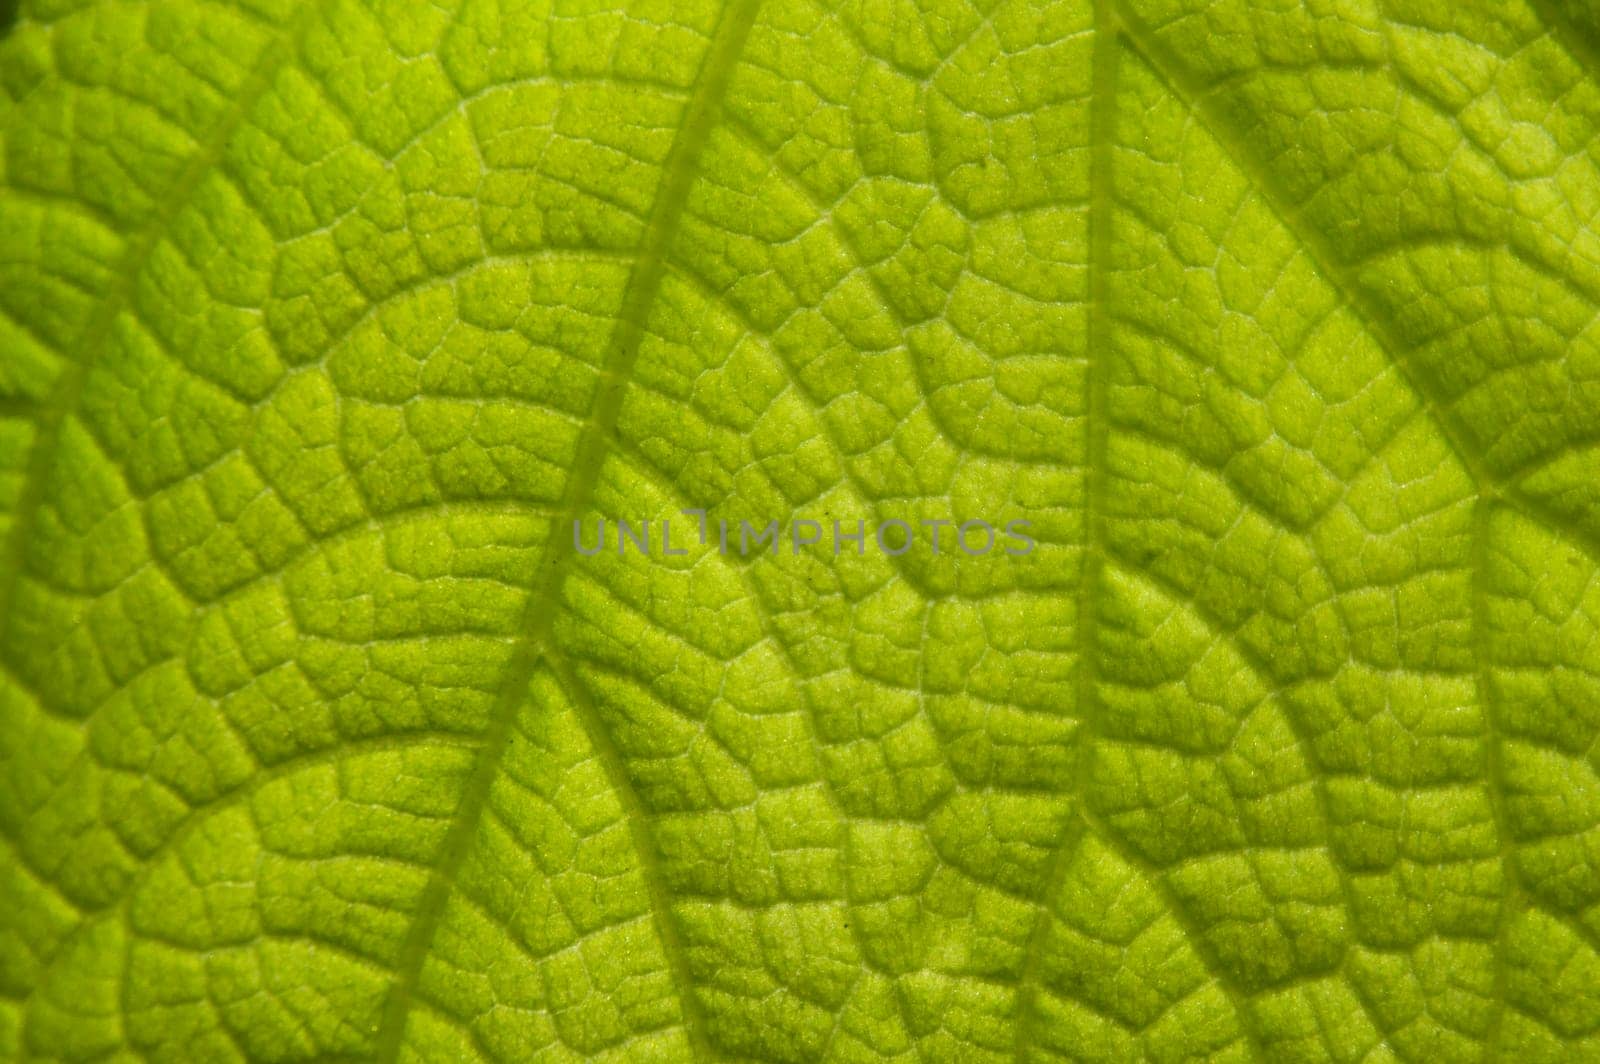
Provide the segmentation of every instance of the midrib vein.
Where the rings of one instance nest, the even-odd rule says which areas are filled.
[[[395,976],[375,1040],[374,1059],[382,1064],[397,1060],[420,973],[482,817],[514,729],[515,716],[542,658],[546,658],[574,704],[594,751],[616,788],[638,851],[655,924],[681,1004],[684,1028],[698,1056],[709,1059],[709,1047],[659,873],[651,856],[655,849],[618,749],[569,671],[548,646],[559,597],[574,552],[560,550],[561,534],[590,507],[645,333],[648,317],[657,298],[692,185],[700,171],[701,156],[761,0],[731,0],[723,10],[668,155],[599,376],[598,395],[581,434],[578,451],[556,515],[552,518],[524,611],[519,638],[482,741],[482,745],[396,961]]]
[[[75,343],[77,358],[69,362],[47,400],[33,411],[37,429],[13,512],[15,517],[10,536],[0,548],[0,656],[6,653],[16,587],[19,583],[27,543],[31,538],[65,420],[78,406],[91,370],[96,366],[119,314],[132,300],[135,283],[152,254],[207,175],[219,164],[228,142],[272,84],[276,75],[298,52],[297,42],[317,12],[317,5],[307,3],[261,49],[220,119],[196,138],[197,146],[169,188],[163,190],[147,222],[130,234],[107,287]]]
[[[1100,711],[1098,693],[1098,609],[1103,559],[1102,500],[1109,424],[1107,420],[1107,374],[1110,368],[1107,263],[1112,241],[1113,155],[1115,149],[1118,63],[1122,44],[1118,19],[1105,0],[1093,0],[1094,39],[1091,63],[1088,281],[1089,285],[1085,395],[1085,447],[1083,493],[1083,552],[1077,592],[1075,706],[1078,723],[1072,785],[1080,823],[1087,823],[1084,779],[1090,760]],[[1016,1064],[1024,1064],[1032,1035],[1039,986],[1041,958],[1053,915],[1053,895],[1058,890],[1079,831],[1069,818],[1043,872],[1037,911],[1019,973],[1013,1054]]]

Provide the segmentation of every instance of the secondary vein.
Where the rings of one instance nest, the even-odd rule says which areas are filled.
[[[402,947],[374,1047],[375,1061],[396,1061],[420,972],[482,817],[512,734],[515,718],[540,659],[552,654],[548,645],[558,600],[573,552],[560,552],[560,532],[588,511],[638,356],[648,318],[666,273],[668,254],[678,232],[691,187],[699,173],[702,153],[759,7],[759,0],[731,0],[720,18],[663,169],[663,175],[624,294],[620,312],[600,375],[598,396],[581,435],[578,452],[557,513],[552,519],[525,610],[518,643],[489,721],[479,753]],[[685,1031],[697,1049],[705,1048],[705,1035],[692,996],[680,985]],[[598,757],[614,747],[592,714],[580,714]],[[670,912],[655,914],[676,977],[687,972],[681,957],[671,956],[676,937],[663,924]],[[653,909],[662,902],[652,890]]]
[[[1097,666],[1097,599],[1100,592],[1103,553],[1102,500],[1109,424],[1107,420],[1107,386],[1109,325],[1106,260],[1111,246],[1112,163],[1115,137],[1117,80],[1121,35],[1117,19],[1105,0],[1095,0],[1090,109],[1090,207],[1088,263],[1089,289],[1085,392],[1086,396],[1083,501],[1084,542],[1077,597],[1077,655],[1074,702],[1078,721],[1073,786],[1080,821],[1086,808],[1084,784],[1098,717]],[[1025,1060],[1036,1008],[1041,957],[1052,917],[1052,897],[1059,887],[1078,831],[1069,819],[1042,876],[1036,919],[1028,940],[1018,978],[1014,1054],[1017,1064]]]
[[[15,518],[10,536],[0,546],[0,654],[4,654],[13,614],[13,601],[30,540],[65,422],[79,404],[87,381],[110,337],[117,318],[133,297],[137,277],[205,179],[220,164],[227,145],[274,82],[276,75],[298,55],[298,40],[311,24],[318,6],[307,3],[284,27],[280,34],[263,45],[246,75],[234,92],[229,108],[213,125],[198,136],[196,148],[169,187],[163,191],[147,221],[132,233],[114,270],[110,285],[90,316],[76,343],[78,358],[63,370],[47,400],[35,409],[36,434],[13,512]]]

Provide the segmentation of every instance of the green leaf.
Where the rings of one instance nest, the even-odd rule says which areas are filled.
[[[436,0],[23,0],[0,61],[0,1059],[64,1061],[1322,1061],[1600,1061],[1600,5],[1590,0]],[[1033,549],[959,550],[953,521],[1024,529]],[[755,537],[776,520],[777,540],[721,550],[718,523]],[[650,528],[651,553],[617,549],[618,521]]]

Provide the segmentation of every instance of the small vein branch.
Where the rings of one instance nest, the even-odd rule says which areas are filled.
[[[1195,114],[1261,194],[1263,201],[1306,251],[1317,271],[1358,315],[1364,327],[1384,351],[1390,363],[1439,428],[1451,450],[1474,483],[1480,497],[1497,500],[1579,545],[1590,558],[1600,563],[1600,538],[1522,487],[1491,466],[1465,423],[1439,394],[1441,390],[1409,354],[1414,346],[1406,341],[1372,293],[1352,273],[1330,240],[1309,223],[1303,212],[1230,119],[1220,110],[1210,86],[1201,83],[1163,41],[1126,7],[1126,0],[1106,0],[1115,9],[1128,41],[1173,94]]]
[[[684,1028],[697,1060],[715,1060],[714,1053],[705,1036],[707,1025],[695,995],[687,951],[671,907],[671,897],[667,889],[658,847],[649,826],[649,815],[626,772],[625,760],[597,711],[591,692],[562,657],[552,655],[545,663],[573,705],[622,808],[650,904],[652,924],[662,945],[669,971],[682,1005]]]

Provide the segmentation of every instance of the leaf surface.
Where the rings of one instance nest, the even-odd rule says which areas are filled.
[[[0,1048],[10,1060],[911,1062],[1600,1060],[1600,11],[1591,0],[794,0],[24,1],[0,44]],[[970,555],[924,521],[1027,521],[1036,550]],[[823,529],[816,547],[720,551],[714,529],[807,519]],[[619,521],[652,523],[653,553],[615,550]],[[611,546],[587,555],[570,534],[605,520]],[[897,520],[915,532],[902,554],[872,536]]]

